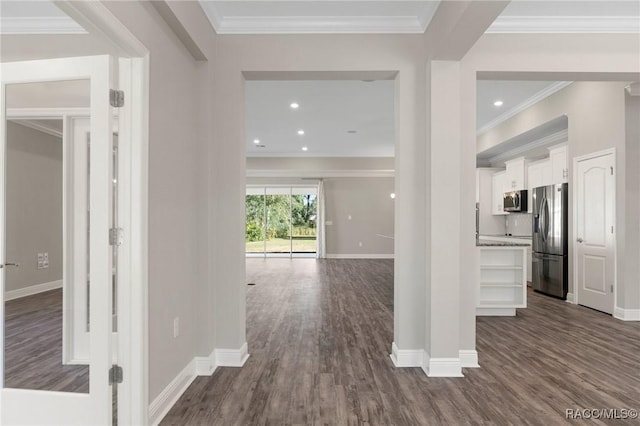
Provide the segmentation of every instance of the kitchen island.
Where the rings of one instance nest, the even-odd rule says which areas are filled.
[[[479,286],[478,301],[476,311],[476,316],[516,316],[516,308],[526,308],[527,274],[527,249],[529,244],[525,242],[514,242],[480,239],[475,242],[479,253]]]

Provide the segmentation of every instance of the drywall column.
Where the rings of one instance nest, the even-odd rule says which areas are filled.
[[[431,256],[430,285],[427,294],[427,314],[426,323],[429,330],[425,347],[426,352],[424,362],[422,367],[429,376],[457,377],[462,375],[459,354],[460,318],[460,309],[461,229],[461,132],[460,63],[456,61],[431,61],[430,66],[431,99],[430,118],[430,198],[430,237],[428,241]]]
[[[624,288],[618,288],[615,317],[627,320],[640,320],[640,282],[638,278],[640,271],[639,263],[640,255],[640,224],[638,218],[640,214],[640,174],[638,167],[640,160],[640,93],[632,91],[625,95],[625,112],[626,154],[623,160],[626,164],[625,173],[625,183],[626,233],[625,250],[619,255],[624,256]],[[635,86],[640,86],[637,82]]]
[[[462,63],[460,85],[461,123],[470,123],[470,125],[461,125],[461,146],[460,155],[461,167],[460,200],[461,204],[460,213],[460,259],[462,267],[460,271],[460,341],[459,354],[462,367],[478,367],[478,357],[476,349],[476,310],[479,288],[479,252],[475,245],[475,196],[474,192],[476,180],[476,135],[475,131],[476,111],[476,74]],[[465,100],[461,101],[463,93]]]
[[[427,235],[425,218],[428,214],[426,201],[429,197],[427,183],[428,153],[424,142],[426,138],[424,123],[419,119],[426,116],[426,66],[416,67],[414,74],[407,71],[401,72],[396,80],[396,128],[395,165],[396,169],[395,190],[396,194],[394,226],[395,230],[394,305],[394,339],[391,357],[397,367],[417,367],[422,365],[425,340],[425,286],[428,268],[430,263],[425,242]]]
[[[215,343],[216,353],[226,353],[234,362],[221,364],[219,359],[217,365],[241,365],[246,359],[247,354],[246,337],[246,295],[244,255],[245,201],[245,162],[244,131],[244,81],[239,65],[220,66],[221,60],[215,64],[214,101],[212,105],[213,129],[213,142],[210,148],[210,201],[212,205],[210,217],[210,233],[209,246],[212,257],[209,274],[214,281],[214,290],[211,295],[215,319]]]

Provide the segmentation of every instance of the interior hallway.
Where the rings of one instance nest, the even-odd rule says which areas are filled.
[[[464,369],[465,378],[429,378],[419,368],[394,368],[389,355],[393,334],[393,260],[247,259],[247,281],[257,285],[248,287],[247,308],[247,332],[250,357],[243,368],[220,368],[210,377],[198,377],[162,422],[167,425],[355,424],[364,423],[387,425],[488,424],[563,424],[567,408],[640,408],[640,324],[623,322],[601,313],[529,292],[529,308],[518,310],[517,317],[478,317],[477,344],[481,369]]]

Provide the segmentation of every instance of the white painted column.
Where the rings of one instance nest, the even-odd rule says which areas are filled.
[[[462,376],[459,353],[460,345],[460,315],[461,249],[461,218],[463,214],[461,199],[462,182],[460,67],[459,61],[430,61],[430,89],[431,103],[430,114],[430,238],[428,242],[430,246],[431,264],[428,291],[426,296],[427,304],[426,322],[428,329],[426,335],[425,355],[422,367],[429,376],[452,377]]]
[[[396,169],[395,184],[395,261],[394,284],[394,339],[391,357],[397,367],[418,367],[422,365],[424,349],[426,268],[428,257],[426,250],[427,200],[428,190],[426,182],[428,168],[425,127],[426,83],[425,66],[415,69],[403,71],[396,77],[396,129],[395,162]]]

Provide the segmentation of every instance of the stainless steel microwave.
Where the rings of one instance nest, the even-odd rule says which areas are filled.
[[[527,190],[519,190],[517,191],[512,191],[504,193],[503,198],[503,210],[506,212],[510,212],[514,213],[521,212],[527,212],[528,207],[527,204]]]

